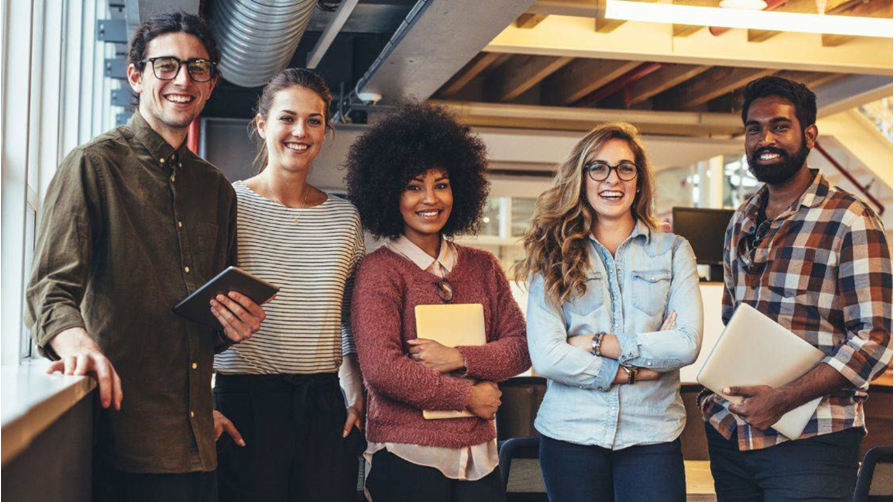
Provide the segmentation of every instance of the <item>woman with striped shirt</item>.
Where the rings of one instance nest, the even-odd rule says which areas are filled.
[[[263,327],[253,338],[216,356],[215,417],[218,436],[226,429],[230,436],[219,440],[218,485],[221,500],[355,500],[363,400],[350,323],[350,305],[354,273],[365,251],[358,214],[350,203],[308,185],[307,178],[312,163],[324,142],[331,96],[325,82],[317,75],[304,69],[286,69],[266,86],[258,102],[254,127],[265,143],[258,155],[260,174],[234,184],[238,199],[238,262],[240,267],[281,287],[276,299],[264,307],[268,314]],[[347,398],[347,406],[339,387],[340,379]]]

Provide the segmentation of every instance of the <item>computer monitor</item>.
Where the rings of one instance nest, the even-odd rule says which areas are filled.
[[[679,207],[673,207],[673,232],[687,239],[693,248],[698,264],[711,265],[711,272],[709,280],[722,281],[722,268],[724,252],[724,238],[727,227],[735,211],[731,209],[710,209]]]

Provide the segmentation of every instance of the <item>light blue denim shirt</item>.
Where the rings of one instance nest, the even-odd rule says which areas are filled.
[[[543,277],[536,274],[530,281],[527,315],[527,330],[530,353],[535,371],[548,379],[548,388],[535,422],[537,431],[551,438],[584,445],[595,445],[616,450],[632,446],[674,441],[685,426],[685,409],[679,392],[680,384],[679,369],[694,362],[699,354],[703,324],[703,310],[694,254],[687,240],[673,234],[652,231],[639,221],[630,236],[619,246],[614,257],[591,236],[585,294],[566,303],[559,309],[550,306],[545,298]],[[623,353],[619,360],[597,357],[566,342],[569,336],[601,332],[617,334]],[[663,373],[658,380],[637,382],[633,385],[611,385],[620,364],[651,369]],[[676,329],[658,331],[670,311],[677,311]]]

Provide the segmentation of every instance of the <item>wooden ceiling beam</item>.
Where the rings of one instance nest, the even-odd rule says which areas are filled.
[[[581,99],[640,65],[642,62],[634,61],[585,59],[578,59],[545,81],[542,93],[543,99],[546,104],[567,106]]]
[[[675,64],[663,68],[635,82],[625,89],[617,93],[604,104],[608,107],[618,107],[633,106],[643,102],[648,99],[696,77],[712,68],[711,66]]]
[[[818,13],[815,0],[788,0],[784,3],[773,10],[777,12],[802,13],[807,13],[814,14]],[[858,5],[862,4],[864,0],[828,0],[826,6],[825,13],[832,15],[840,14]],[[781,33],[780,31],[760,30],[748,30],[748,42],[761,42],[766,40]],[[890,0],[869,0],[869,2],[878,1],[884,2]]]
[[[673,37],[687,37],[704,28],[703,26],[677,24],[673,24]],[[673,0],[673,4],[678,5],[682,5],[706,7],[714,7],[718,4],[717,0]]]
[[[835,73],[811,72],[789,71],[784,71],[777,74],[777,76],[802,83],[813,90],[820,86],[843,77],[843,74]]]
[[[862,1],[841,13],[843,14],[856,16],[892,18],[892,0],[875,0],[873,1]],[[851,41],[858,37],[851,36],[823,34],[822,37],[822,45],[825,47],[835,47]]]
[[[498,71],[488,77],[487,88],[491,99],[495,101],[506,101],[516,98],[571,62],[575,58],[567,57],[537,56],[515,56]]]
[[[515,22],[515,26],[519,28],[526,29],[532,29],[542,22],[548,16],[543,14],[524,13],[518,17]]]
[[[482,52],[476,56],[440,91],[439,96],[444,97],[450,97],[456,94],[489,67],[500,59],[506,59],[509,57],[504,54],[488,52]]]
[[[698,106],[740,88],[752,80],[760,77],[777,73],[774,69],[717,67],[706,72],[700,77],[684,86],[678,86],[658,96],[654,103],[654,110],[682,110]]]

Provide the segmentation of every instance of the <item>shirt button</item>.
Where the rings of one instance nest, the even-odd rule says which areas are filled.
[[[195,415],[194,411],[190,411],[190,418],[194,418],[195,416]]]
[[[178,228],[182,228],[183,226],[183,225],[182,221],[178,221]]]
[[[198,368],[198,364],[195,362],[194,361],[191,365],[191,368],[194,370]]]
[[[185,267],[184,268],[185,273],[190,273],[190,268],[187,266]]]

